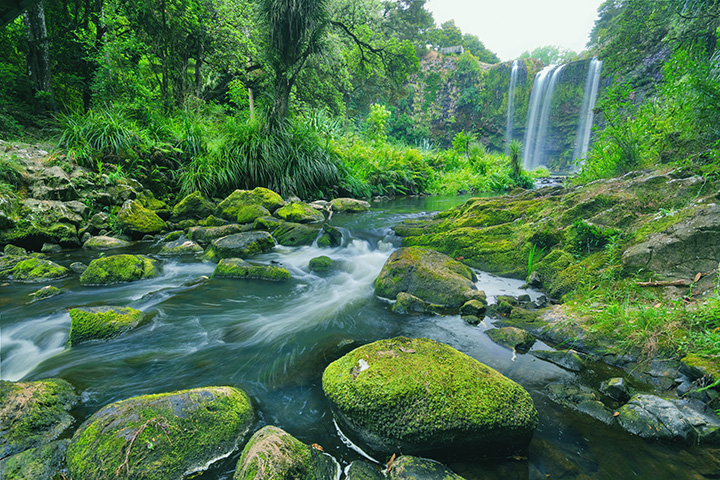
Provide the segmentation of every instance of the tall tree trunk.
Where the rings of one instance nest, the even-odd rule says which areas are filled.
[[[273,105],[270,116],[269,121],[271,129],[280,126],[285,123],[289,112],[289,99],[293,83],[282,75],[277,75],[275,80]]]
[[[195,95],[199,98],[202,92],[202,70],[204,50],[204,46],[202,41],[198,41],[198,45],[197,49],[195,67]]]
[[[28,43],[29,47],[27,60],[28,72],[33,88],[35,96],[35,107],[37,112],[41,113],[48,110],[56,110],[51,83],[51,76],[49,54],[49,42],[45,19],[44,2],[40,1],[24,13],[24,22],[28,31]]]

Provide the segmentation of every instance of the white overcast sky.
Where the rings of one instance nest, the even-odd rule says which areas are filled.
[[[453,19],[462,32],[476,35],[488,49],[496,53],[503,61],[515,59],[524,51],[547,45],[554,45],[569,49],[578,53],[584,50],[591,30],[597,17],[597,9],[604,0],[428,0],[425,6],[433,15],[438,26],[445,21]]]

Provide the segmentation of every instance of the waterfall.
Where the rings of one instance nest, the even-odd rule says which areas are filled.
[[[544,68],[536,75],[531,93],[528,117],[525,135],[524,164],[524,169],[529,170],[535,169],[546,164],[546,140],[550,119],[550,112],[554,91],[565,65],[559,66],[548,66]]]
[[[516,88],[518,76],[518,60],[516,60],[512,63],[508,96],[508,106],[506,130],[506,144],[505,149],[507,155],[509,152],[510,144],[512,141],[513,120],[515,107]]]
[[[590,138],[593,124],[593,112],[595,105],[599,88],[600,76],[603,62],[594,57],[589,64],[585,86],[583,100],[573,156],[573,160],[583,160],[587,154],[589,147]]]

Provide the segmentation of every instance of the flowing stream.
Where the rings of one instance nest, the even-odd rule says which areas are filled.
[[[371,213],[333,216],[331,223],[343,231],[344,245],[334,249],[276,247],[273,252],[252,259],[261,262],[277,262],[291,270],[290,282],[275,284],[237,280],[213,280],[195,283],[200,276],[211,275],[214,265],[194,260],[162,259],[162,275],[156,279],[109,287],[81,287],[75,277],[56,283],[66,293],[30,304],[28,295],[43,285],[15,284],[0,286],[0,373],[3,379],[26,381],[58,376],[71,382],[82,393],[82,405],[72,413],[81,421],[108,403],[139,395],[214,385],[228,385],[241,388],[252,397],[259,415],[259,426],[273,423],[307,443],[318,443],[344,465],[362,456],[344,444],[335,430],[330,409],[321,389],[321,375],[326,365],[353,348],[372,341],[395,336],[428,337],[446,343],[488,365],[523,385],[531,393],[540,414],[540,424],[532,441],[528,457],[454,463],[448,465],[467,479],[610,478],[696,479],[717,474],[719,449],[660,445],[640,439],[559,406],[547,398],[546,385],[553,382],[580,382],[597,387],[603,379],[623,374],[603,365],[594,365],[580,376],[527,354],[519,355],[490,341],[485,332],[495,320],[487,317],[480,326],[467,325],[459,316],[398,316],[373,296],[373,283],[389,254],[401,244],[391,228],[404,219],[414,218],[458,204],[468,197],[428,197],[375,204]],[[67,308],[93,305],[127,305],[152,314],[152,321],[130,333],[106,342],[92,342],[66,349],[70,323]],[[518,289],[523,282],[479,272],[478,286],[492,299],[497,294],[541,294]],[[230,479],[239,456],[239,451],[203,472],[201,479]],[[327,276],[310,273],[307,261],[324,254],[340,262],[340,270]],[[51,259],[66,266],[76,261],[89,262],[98,252],[72,251],[53,255]],[[149,242],[133,245],[131,252],[153,254],[160,247]],[[550,348],[539,341],[533,349]]]

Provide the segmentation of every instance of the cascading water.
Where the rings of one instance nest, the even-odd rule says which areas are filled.
[[[518,61],[516,60],[512,63],[510,79],[508,95],[508,108],[506,130],[506,145],[505,150],[507,155],[509,152],[510,144],[514,138],[512,136],[515,105],[516,90],[518,75]]]
[[[546,67],[536,75],[531,93],[528,117],[525,135],[524,164],[524,169],[533,170],[546,164],[546,138],[549,126],[552,97],[565,65]]]
[[[583,160],[588,152],[594,114],[593,113],[599,88],[600,78],[603,62],[594,57],[589,64],[581,112],[580,121],[578,128],[575,147],[573,155],[573,159],[578,160]]]

